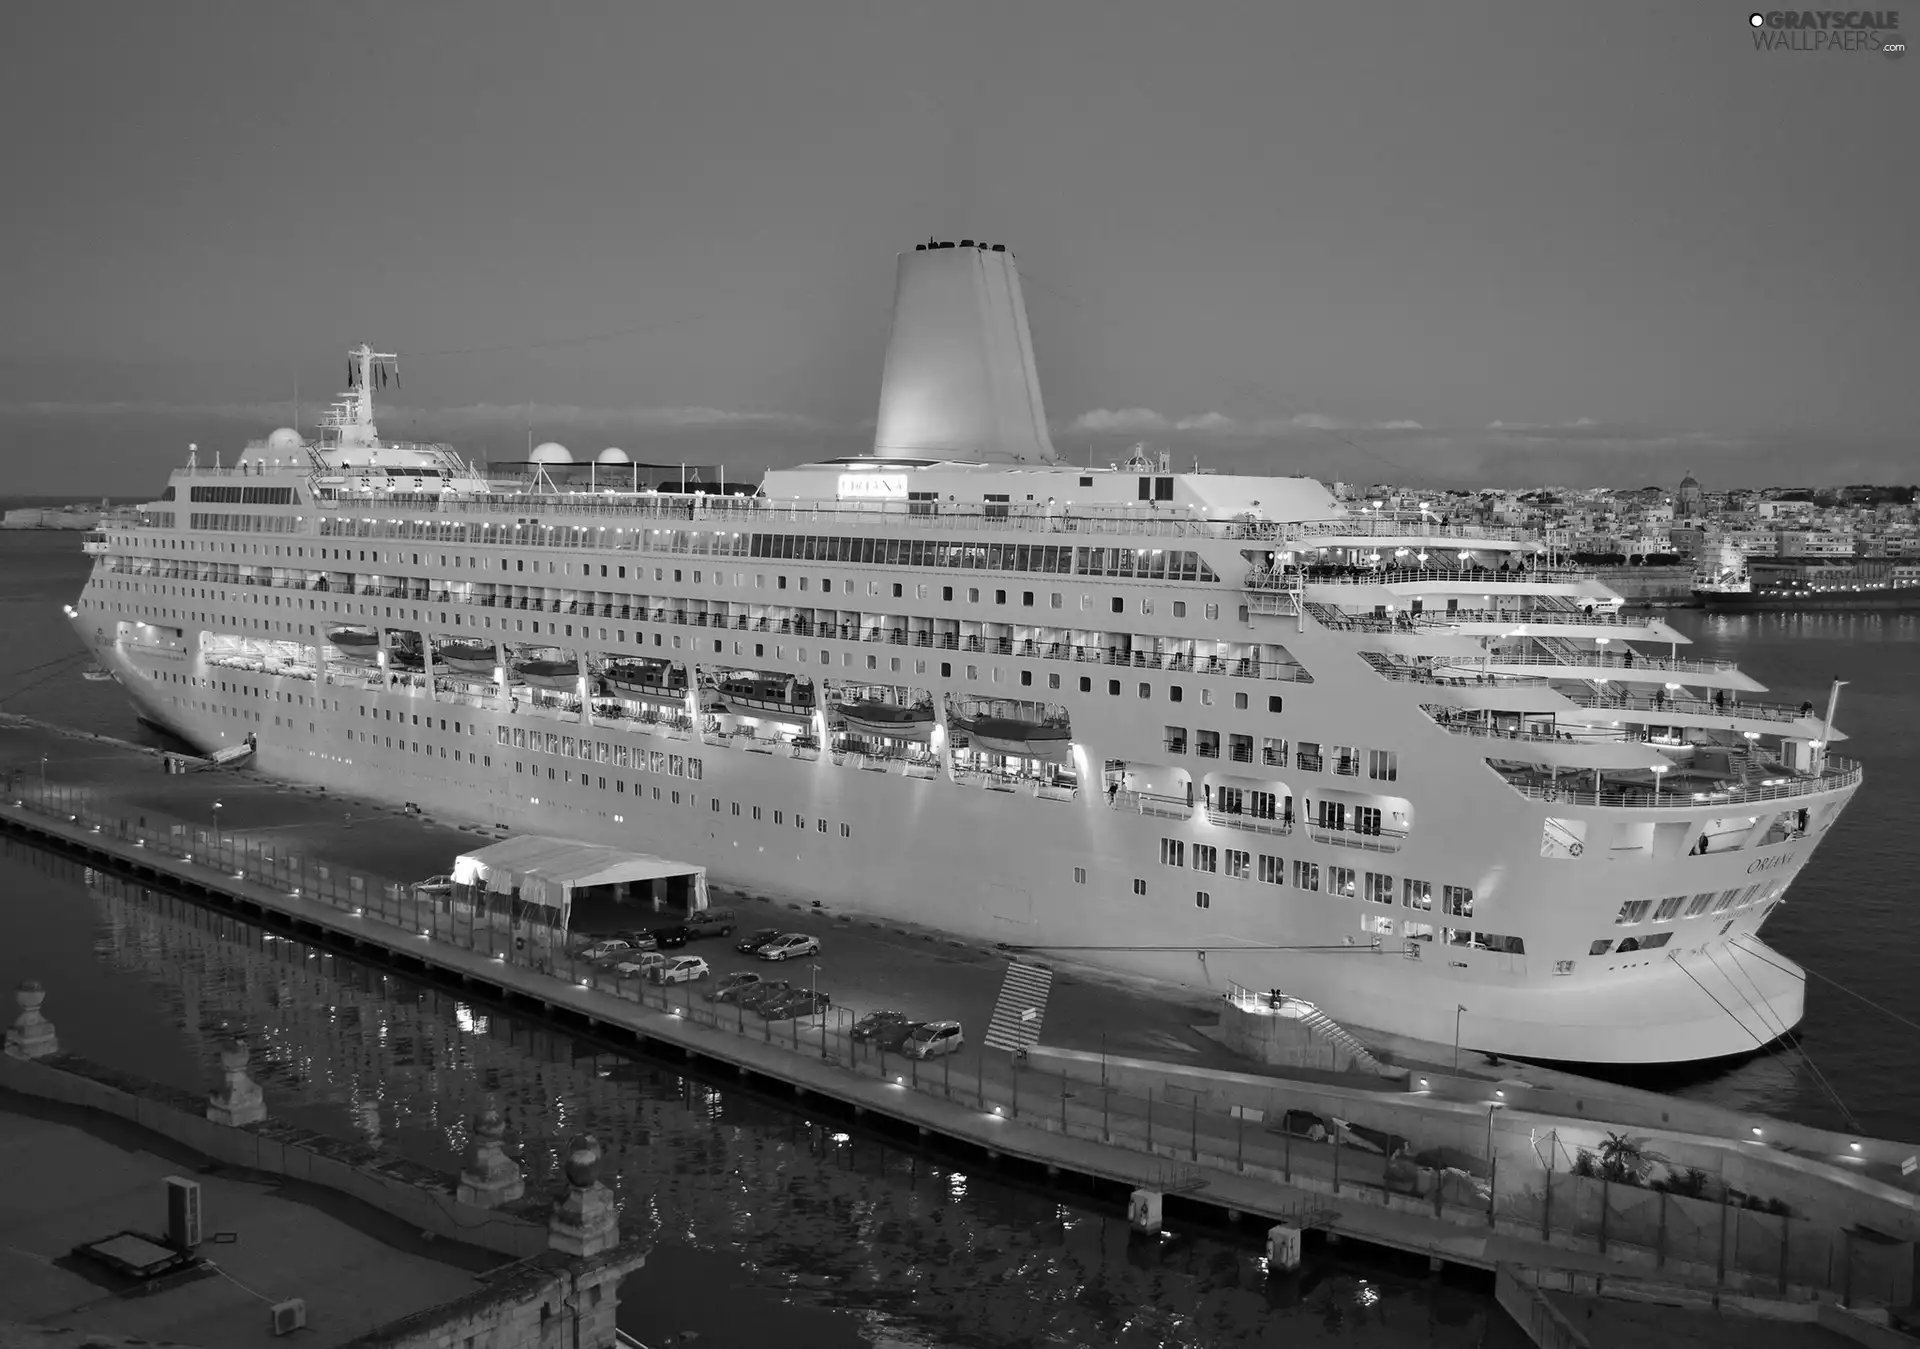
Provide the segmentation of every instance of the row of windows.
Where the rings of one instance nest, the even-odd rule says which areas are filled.
[[[637,782],[631,784],[617,777],[611,785],[616,794],[631,794],[637,798],[645,798],[649,788]],[[653,786],[650,799],[678,806],[683,805],[683,792]],[[577,785],[590,790],[608,790],[608,778],[581,772]],[[576,781],[572,771],[547,767],[547,781],[570,786]],[[529,769],[523,760],[515,763],[515,771],[539,778],[540,766],[536,764]],[[817,833],[830,833],[830,821],[823,817],[816,817],[811,821]],[[809,818],[797,812],[792,815],[792,824],[801,831],[808,828]],[[774,809],[770,812],[773,825],[784,825],[787,821],[787,811]],[[688,791],[684,796],[684,804],[691,809],[698,809],[701,798]],[[762,806],[749,807],[752,821],[764,821],[767,813]],[[843,839],[851,839],[851,824],[842,821],[838,826],[838,836]],[[711,813],[721,813],[723,802],[718,798],[706,798]],[[743,817],[741,802],[727,803],[734,818]],[[625,823],[625,816],[614,815],[615,822]],[[540,805],[539,797],[529,797],[531,804]]]
[[[751,536],[748,556],[767,559],[1092,576],[1137,579],[1214,582],[1219,579],[1207,562],[1192,550],[1082,547],[1004,543],[963,543],[924,539],[883,539],[755,533]]]
[[[1761,882],[1749,886],[1685,895],[1670,896],[1659,900],[1657,910],[1653,899],[1628,900],[1623,903],[1615,920],[1616,925],[1634,925],[1644,921],[1662,922],[1677,918],[1691,918],[1710,913],[1718,914],[1735,907],[1747,907],[1774,889],[1779,882]]]
[[[195,502],[255,504],[296,505],[300,503],[294,489],[288,486],[193,485],[188,499]]]
[[[1235,879],[1255,879],[1273,885],[1286,885],[1287,864],[1284,858],[1164,837],[1160,841],[1160,861],[1164,865],[1225,874]],[[1364,872],[1364,895],[1371,902],[1392,905],[1397,901],[1409,910],[1432,911],[1434,894],[1431,881],[1403,877],[1396,888],[1395,877],[1385,873]],[[1444,916],[1472,918],[1475,895],[1469,887],[1445,885],[1441,886],[1441,911]],[[1326,892],[1356,898],[1360,893],[1354,868],[1329,864],[1325,869]],[[1322,892],[1322,864],[1295,859],[1292,864],[1293,887],[1310,892]]]
[[[287,515],[237,514],[192,512],[189,516],[189,527],[193,529],[238,532],[271,533],[297,533],[302,531],[303,518]]]
[[[694,780],[703,778],[703,762],[700,758],[630,746],[617,742],[597,741],[518,727],[500,726],[497,731],[500,745],[588,761]]]

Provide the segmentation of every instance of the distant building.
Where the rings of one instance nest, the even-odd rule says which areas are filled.
[[[1681,517],[1697,516],[1704,513],[1704,495],[1700,484],[1689,472],[1680,483],[1675,504],[1677,515]]]

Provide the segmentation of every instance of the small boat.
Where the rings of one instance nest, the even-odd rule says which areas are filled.
[[[724,676],[703,697],[703,711],[776,721],[806,727],[811,726],[816,709],[813,683],[790,676],[741,672]]]
[[[114,680],[113,674],[97,664],[91,664],[81,670],[82,679],[92,682],[102,682]]]
[[[525,660],[516,662],[512,666],[513,674],[526,684],[570,694],[578,694],[581,677],[578,661],[550,660]]]
[[[843,721],[848,735],[882,738],[921,743],[930,742],[937,719],[931,704],[905,705],[882,701],[856,701],[837,704],[833,713]]]
[[[381,643],[378,633],[360,629],[343,629],[331,630],[328,635],[329,642],[341,656],[356,663],[377,664]]]
[[[604,671],[603,682],[610,696],[668,706],[684,711],[688,690],[686,667],[663,661],[647,660],[636,663],[612,664]]]
[[[952,719],[951,725],[956,735],[964,735],[970,749],[1015,757],[1065,763],[1070,759],[1071,727],[1063,722],[1036,722],[1018,718],[990,716]]]
[[[450,642],[434,645],[432,652],[435,664],[453,672],[491,677],[497,667],[495,647],[489,643],[465,642]]]

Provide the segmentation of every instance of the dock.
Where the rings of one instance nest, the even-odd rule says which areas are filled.
[[[1805,1154],[1849,1142],[1770,1120],[1796,1149],[1743,1148],[1708,1107],[1691,1107],[1661,1144],[1722,1165],[1751,1196],[1765,1183],[1791,1196],[1791,1216],[1734,1204],[1731,1181],[1717,1202],[1570,1174],[1574,1158],[1604,1137],[1603,1100],[1581,1101],[1587,1115],[1548,1116],[1535,1101],[1497,1102],[1510,1088],[1416,1069],[1404,1082],[1262,1072],[1194,1031],[1201,1007],[1086,978],[1059,979],[1044,1041],[1021,1056],[980,1050],[923,1063],[852,1041],[851,1012],[886,1005],[920,1017],[938,1009],[984,1031],[1008,956],[865,920],[716,892],[716,901],[737,909],[741,931],[772,925],[822,936],[821,958],[763,971],[834,991],[835,1012],[813,1023],[764,1021],[732,1005],[707,1003],[691,984],[664,988],[580,959],[578,938],[554,946],[549,969],[535,966],[493,932],[390,878],[434,874],[493,834],[358,806],[243,775],[162,776],[149,752],[107,741],[54,763],[18,752],[46,729],[0,728],[0,751],[17,766],[0,809],[0,826],[104,868],[398,969],[456,983],[477,995],[717,1076],[731,1075],[883,1131],[1128,1204],[1146,1228],[1238,1225],[1349,1240],[1486,1272],[1503,1267],[1572,1286],[1706,1297],[1716,1306],[1805,1308],[1821,1300],[1890,1308],[1909,1305],[1920,1211],[1911,1192]],[[1403,1137],[1399,1155],[1295,1132],[1289,1111],[1348,1120]],[[1872,1139],[1861,1166],[1896,1175],[1901,1144]],[[725,969],[746,961],[710,941],[686,949]],[[391,868],[385,876],[344,864],[347,853]]]

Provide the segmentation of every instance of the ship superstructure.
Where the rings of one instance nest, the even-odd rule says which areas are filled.
[[[1163,453],[1085,468],[1060,462],[1048,439],[1013,256],[971,240],[903,253],[873,453],[766,473],[757,497],[562,486],[545,472],[502,482],[442,446],[395,446],[373,431],[372,394],[392,358],[359,347],[350,390],[317,442],[283,429],[224,467],[189,462],[158,499],[106,527],[74,625],[147,719],[208,750],[252,739],[259,770],[507,826],[689,857],[726,883],[1199,987],[1281,988],[1359,1029],[1526,1058],[1622,1064],[1708,1059],[1766,1045],[1801,1019],[1803,976],[1755,935],[1861,780],[1859,767],[1830,753],[1832,713],[1774,703],[1731,663],[1683,656],[1684,637],[1656,619],[1628,615],[1592,575],[1547,564],[1536,541],[1417,512],[1350,511],[1312,479],[1175,471]]]

